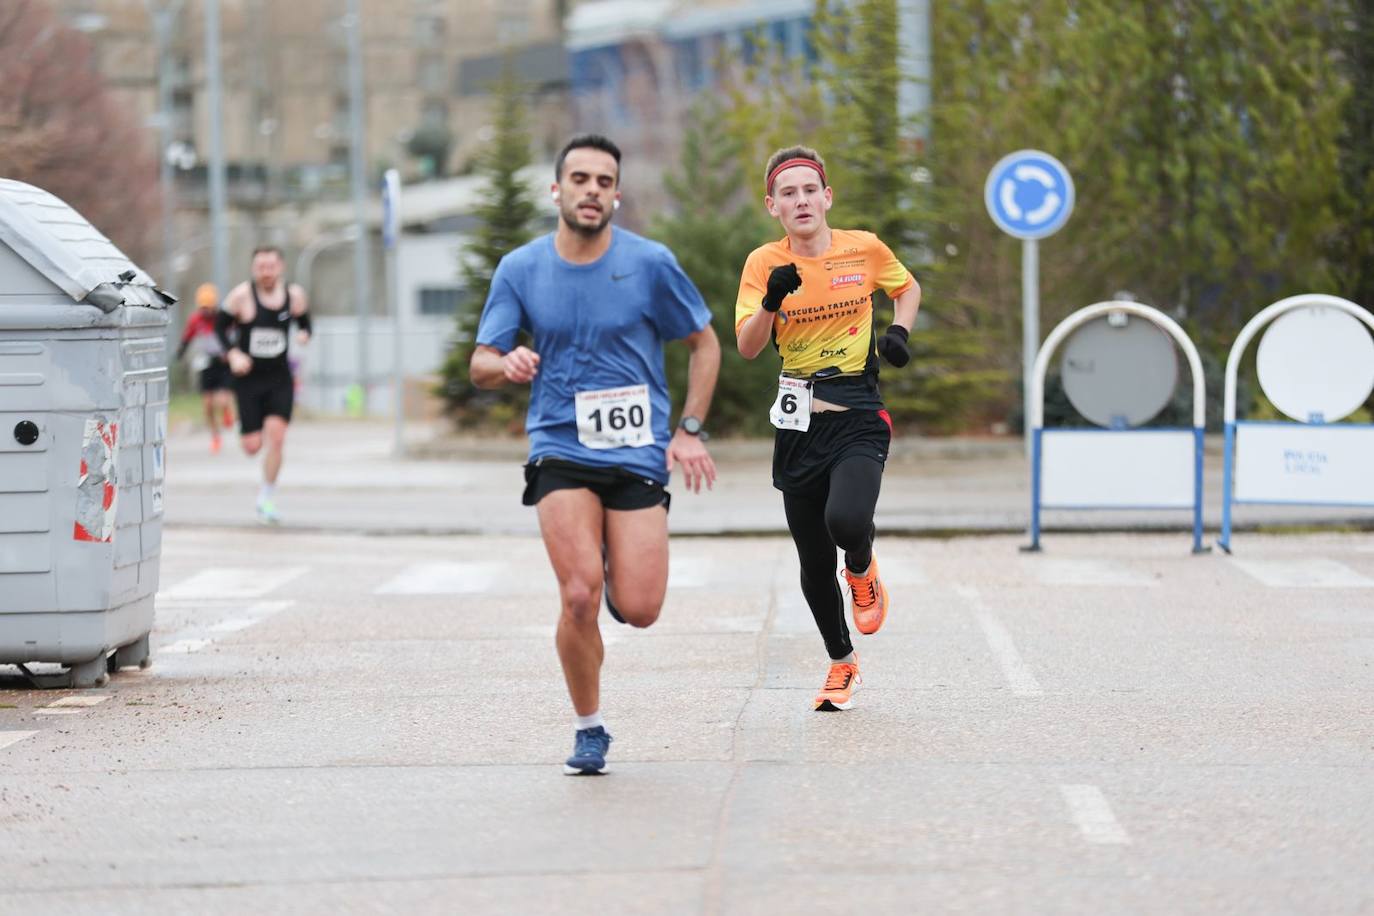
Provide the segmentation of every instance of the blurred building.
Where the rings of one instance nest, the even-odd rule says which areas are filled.
[[[759,45],[765,42],[791,58],[815,59],[810,36],[815,0],[601,0],[578,5],[567,18],[565,42],[568,54],[570,100],[578,128],[599,131],[617,139],[625,153],[635,181],[636,195],[626,201],[626,215],[644,220],[663,206],[662,171],[676,164],[683,128],[692,99],[729,78],[736,64],[750,65]]]
[[[555,152],[574,130],[598,130],[617,140],[627,152],[627,197],[620,221],[641,229],[662,204],[661,174],[675,159],[689,97],[716,84],[720,59],[749,59],[751,35],[764,35],[796,54],[809,54],[808,29],[812,0],[361,0],[361,39],[365,87],[365,154],[370,188],[388,166],[399,169],[407,186],[401,264],[407,364],[423,372],[437,366],[463,291],[457,270],[474,195],[473,182],[460,174],[492,132],[489,87],[508,63],[533,91],[530,125],[536,161],[545,162],[528,178],[543,202]],[[353,209],[347,204],[350,122],[347,0],[221,0],[222,132],[227,167],[229,260],[236,276],[246,277],[249,251],[260,243],[281,245],[292,273],[303,274],[320,319],[314,356],[319,406],[341,406],[345,385],[356,371],[357,333],[351,264]],[[175,248],[158,279],[175,292],[184,293],[211,273],[206,164],[209,137],[203,0],[45,0],[92,40],[99,68],[133,119],[159,131],[159,60],[170,85],[168,161],[175,165]],[[381,246],[376,244],[380,207],[374,198],[368,223],[373,267],[370,336],[387,334]],[[167,55],[159,55],[158,16],[167,24]],[[369,361],[369,375],[385,371],[379,335],[378,358]]]
[[[349,131],[348,65],[343,0],[221,0],[221,48],[224,100],[224,141],[234,202],[245,205],[316,196],[330,186],[346,190]],[[464,109],[460,100],[484,92],[484,84],[463,85],[461,62],[469,57],[520,52],[531,44],[561,47],[562,24],[569,0],[362,0],[362,41],[367,94],[365,159],[377,169],[395,165],[411,179],[446,173],[458,162],[458,150],[476,143],[486,114]],[[160,9],[177,11],[171,36],[172,122],[178,162],[191,177],[183,186],[194,193],[205,156],[206,118],[203,3],[198,0],[50,0],[95,43],[101,70],[140,121],[156,124],[158,68],[153,16]],[[566,67],[563,74],[546,68],[536,89],[541,98],[558,97],[566,90]],[[550,131],[567,129],[568,123],[551,123],[546,109],[536,121]]]

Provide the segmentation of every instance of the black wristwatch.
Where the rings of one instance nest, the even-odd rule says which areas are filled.
[[[703,441],[708,441],[710,437],[704,429],[701,420],[694,416],[684,416],[679,420],[678,428],[687,434],[699,437]]]

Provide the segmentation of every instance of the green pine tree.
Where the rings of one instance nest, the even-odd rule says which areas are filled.
[[[751,193],[760,193],[764,160],[777,148],[798,143],[816,148],[824,157],[836,200],[828,220],[833,227],[874,231],[917,276],[923,291],[923,304],[912,339],[914,362],[904,370],[885,369],[882,376],[883,397],[894,417],[932,431],[947,431],[997,413],[997,405],[1007,398],[1007,374],[985,345],[986,304],[966,295],[931,248],[938,234],[940,193],[913,178],[919,168],[930,166],[931,158],[903,139],[914,126],[902,122],[897,106],[900,81],[896,0],[853,0],[842,5],[832,0],[818,0],[810,35],[816,51],[816,64],[808,69],[764,44],[752,68],[731,85],[726,123],[749,169]],[[880,293],[875,296],[875,324],[880,334],[892,317],[891,303]]]
[[[733,344],[739,270],[750,252],[769,237],[769,225],[758,195],[743,193],[748,183],[741,166],[737,145],[722,128],[720,104],[708,96],[689,114],[678,172],[669,175],[664,183],[675,206],[673,214],[656,219],[650,233],[674,251],[683,269],[698,287],[712,312],[712,324],[722,343],[722,365],[708,425],[717,434],[762,434],[769,429],[767,414],[779,369],[778,360],[765,354],[752,361],[744,359]],[[674,405],[682,403],[687,375],[687,348],[670,346],[665,353]]]
[[[459,269],[467,287],[458,311],[453,342],[442,368],[442,392],[451,414],[460,422],[484,421],[512,425],[522,416],[528,401],[528,386],[509,386],[489,392],[475,388],[469,379],[469,366],[475,334],[497,265],[506,254],[536,236],[537,207],[522,172],[531,164],[531,142],[527,119],[527,88],[520,83],[508,61],[492,92],[494,136],[478,156],[475,173],[487,179],[473,214],[479,222],[460,260]]]

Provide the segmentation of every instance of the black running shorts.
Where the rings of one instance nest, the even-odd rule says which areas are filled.
[[[521,501],[525,506],[534,506],[551,491],[566,489],[588,489],[597,495],[604,508],[614,510],[638,510],[662,505],[666,510],[670,505],[671,496],[659,482],[618,467],[592,467],[560,459],[544,457],[524,466],[526,484]]]
[[[233,384],[233,377],[227,365],[223,359],[216,358],[212,360],[208,366],[199,372],[199,389],[201,393],[207,393],[230,389]]]
[[[813,413],[808,431],[776,430],[773,462],[773,481],[775,488],[787,493],[802,494],[824,487],[831,471],[838,462],[849,457],[864,456],[885,465],[891,441],[892,428],[887,410],[846,410]]]
[[[292,415],[294,396],[294,381],[289,373],[274,373],[259,374],[251,372],[247,375],[235,378],[235,391],[238,405],[241,433],[245,435],[260,431],[267,416],[277,416],[289,422]]]

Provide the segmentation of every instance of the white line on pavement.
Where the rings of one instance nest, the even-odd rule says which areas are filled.
[[[1275,588],[1367,588],[1374,587],[1374,581],[1337,561],[1320,557],[1291,560],[1282,560],[1271,558],[1260,560],[1245,560],[1232,558],[1232,562],[1263,585]]]
[[[273,600],[252,603],[246,607],[239,606],[240,614],[209,626],[189,627],[166,637],[170,642],[154,646],[157,654],[187,654],[197,652],[212,644],[217,636],[241,631],[261,622],[271,616],[296,605],[296,600]]]
[[[88,695],[86,696],[68,696],[47,704],[45,708],[51,709],[63,707],[93,707],[110,699],[109,695]]]
[[[46,716],[72,716],[81,714],[84,710],[72,708],[60,708],[56,709],[44,708],[40,708],[33,711],[33,715]]]
[[[307,573],[311,567],[295,566],[278,568],[254,568],[222,567],[203,571],[161,593],[160,597],[171,599],[202,598],[208,599],[225,598],[259,598]]]
[[[492,590],[507,571],[506,564],[449,562],[439,563],[413,564],[396,576],[374,590],[374,594],[419,595],[477,594]]]
[[[1080,586],[1111,586],[1156,587],[1161,583],[1153,577],[1114,561],[1064,558],[1049,558],[1037,555],[1023,558],[1022,564],[1037,581],[1047,585]]]
[[[27,738],[37,734],[37,731],[0,731],[0,749],[8,747]]]
[[[187,654],[196,652],[211,644],[211,639],[182,639],[158,648],[157,654]]]
[[[975,617],[994,656],[1000,665],[1015,695],[1028,697],[1041,695],[1043,691],[1019,653],[1009,632],[996,618],[983,607],[981,596],[976,589],[968,587],[957,587],[956,592],[971,605]]]
[[[1114,815],[1103,793],[1097,786],[1088,784],[1071,784],[1059,786],[1061,793],[1069,809],[1072,818],[1087,842],[1097,844],[1130,844],[1130,839]]]

